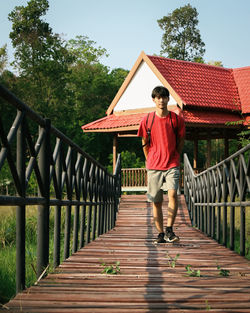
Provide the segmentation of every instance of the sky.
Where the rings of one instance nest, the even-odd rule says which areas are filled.
[[[249,37],[250,27],[250,0],[244,0],[151,0],[49,0],[50,7],[44,18],[52,28],[53,32],[61,35],[66,41],[80,35],[83,35],[96,42],[96,47],[105,48],[110,56],[101,59],[101,63],[112,69],[117,68],[131,69],[142,51],[149,55],[160,54],[161,48],[161,41],[163,32],[156,21],[174,10],[188,4],[197,9],[199,22],[198,26],[206,51],[204,56],[205,62],[214,61],[221,61],[224,67],[231,68],[250,66],[250,41]],[[9,36],[11,29],[11,24],[8,20],[8,15],[15,6],[25,6],[29,0],[0,0],[0,21],[1,25],[0,36],[0,47],[7,43],[9,61],[13,60],[13,50]]]

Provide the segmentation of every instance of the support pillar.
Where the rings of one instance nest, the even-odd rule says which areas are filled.
[[[197,169],[198,153],[198,139],[195,139],[194,142],[194,154],[193,163],[193,167],[196,171]]]
[[[117,156],[117,134],[114,134],[113,141],[113,174],[115,171]]]
[[[230,139],[226,138],[224,140],[224,158],[227,158],[229,155],[229,140]]]
[[[207,167],[210,167],[211,165],[211,139],[209,139],[211,138],[207,139]]]

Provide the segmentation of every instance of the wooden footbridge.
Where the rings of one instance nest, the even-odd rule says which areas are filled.
[[[153,240],[156,236],[150,203],[146,201],[146,195],[121,195],[121,161],[119,155],[114,175],[108,173],[106,169],[58,130],[51,125],[49,120],[41,118],[0,84],[0,94],[8,106],[14,108],[16,114],[12,125],[7,125],[0,115],[0,170],[5,166],[9,169],[16,192],[10,195],[0,194],[0,206],[16,206],[16,296],[3,306],[0,310],[11,312],[97,312],[115,313],[128,312],[203,312],[207,311],[228,312],[250,312],[250,270],[249,263],[244,257],[246,253],[246,213],[250,206],[250,144],[225,160],[197,175],[193,171],[186,155],[184,157],[184,195],[179,196],[179,208],[175,229],[181,240],[178,244],[153,245]],[[38,283],[26,290],[26,210],[28,205],[37,206],[37,264],[36,268]],[[237,228],[235,219],[236,211],[240,213],[240,254],[235,253]],[[36,179],[38,190],[36,196],[28,193],[31,175]],[[53,255],[54,272],[46,275],[46,270],[50,261],[50,255]],[[167,217],[167,197],[164,204],[164,216]],[[54,214],[53,230],[50,226],[52,209]],[[38,134],[30,133],[31,129],[35,130],[34,123],[38,126]],[[109,266],[114,269],[112,274],[107,273]],[[53,237],[52,248],[49,243]]]
[[[135,196],[122,196],[116,226],[71,256],[56,269],[55,273],[50,274],[36,285],[19,294],[7,304],[11,311],[36,312],[105,312],[109,313],[134,312],[205,312],[209,310],[223,312],[250,312],[250,267],[245,258],[213,241],[191,225],[188,211],[183,195],[179,199],[179,211],[176,223],[176,231],[182,240],[176,244],[169,244],[153,245],[153,239],[156,235],[152,214],[151,206],[146,200],[145,196]],[[102,262],[110,265],[120,261],[120,272],[110,275],[101,273],[103,269]],[[221,276],[217,266],[229,271],[229,276]],[[193,274],[187,272],[186,268],[190,264]],[[200,269],[200,278],[195,276]],[[179,254],[176,262],[172,260]],[[167,200],[164,206],[166,208]]]

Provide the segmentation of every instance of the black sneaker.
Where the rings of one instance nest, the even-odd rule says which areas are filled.
[[[157,244],[162,243],[166,243],[166,239],[165,241],[164,236],[166,234],[162,233],[159,233],[157,239],[154,240],[154,243]]]
[[[166,231],[166,233],[165,238],[167,242],[175,242],[179,241],[179,237],[176,235],[175,234],[172,229],[173,228],[168,228],[167,226]]]

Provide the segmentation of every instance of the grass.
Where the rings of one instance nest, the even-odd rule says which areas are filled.
[[[166,258],[168,258],[168,263],[170,267],[175,268],[177,263],[177,261],[180,255],[179,253],[174,257],[170,256],[167,250],[166,254]]]
[[[199,277],[201,276],[200,271],[201,270],[193,270],[191,266],[192,265],[188,265],[185,267],[187,275],[185,276],[194,277]]]
[[[230,270],[220,268],[222,267],[218,265],[217,264],[217,268],[219,271],[219,275],[223,276],[226,277],[224,276],[229,276],[230,272]]]
[[[245,210],[245,258],[249,260],[250,260],[250,207],[246,207]],[[235,223],[234,234],[235,246],[234,250],[239,254],[240,254],[240,229],[241,211],[240,207],[235,207]],[[230,207],[228,207],[227,210],[227,241],[226,245],[229,249],[230,247]],[[220,231],[220,243],[222,243],[223,233],[223,209],[221,206],[221,212],[220,216],[221,220]],[[216,206],[215,211],[215,233],[217,230],[217,225],[218,209]],[[216,233],[215,235],[215,239],[217,237]],[[204,209],[203,207],[203,212],[205,212]]]
[[[15,280],[16,272],[16,224],[15,207],[0,207],[0,304],[3,304],[9,301],[16,293],[16,278]],[[26,287],[28,287],[35,283],[37,279],[36,277],[37,249],[37,207],[33,206],[27,206],[26,209]],[[50,213],[50,228],[49,249],[50,253],[49,258],[49,262],[50,266],[48,270],[49,272],[53,270],[54,228],[54,208],[51,208]],[[65,211],[62,207],[61,220],[61,245],[60,262],[63,262],[64,238]],[[72,208],[71,219],[70,253],[71,255],[73,240],[72,241],[73,234],[74,207]],[[86,218],[87,220],[87,213]]]
[[[15,208],[5,208],[0,210],[0,243],[1,247],[0,260],[0,302],[3,303],[7,302],[10,298],[14,296],[16,292],[16,278],[15,280],[16,272],[16,225]],[[25,253],[26,259],[26,286],[28,287],[36,281],[36,274],[34,270],[36,266],[36,233],[37,225],[35,212],[35,208],[28,208],[26,215],[26,249]]]
[[[12,247],[6,247],[3,249],[1,249],[0,260],[0,302],[3,303],[7,302],[14,294],[15,296],[15,265],[16,261],[15,260],[16,256],[15,249]]]
[[[100,260],[101,263],[102,261],[101,266],[103,267],[103,270],[101,272],[102,274],[115,275],[120,274],[120,262],[118,261],[113,264],[108,264],[104,262],[103,261],[104,260]]]
[[[246,207],[245,212],[245,239],[246,237],[245,246],[245,257],[250,260],[250,208]],[[235,250],[239,255],[240,253],[240,228],[241,212],[240,207],[235,207],[235,229],[234,233],[235,237]],[[231,246],[230,245],[230,208],[227,208],[227,247]],[[222,235],[223,215],[223,208],[221,208],[221,237],[222,239]],[[216,208],[215,211],[215,215],[217,218],[218,212],[218,208]]]

